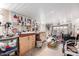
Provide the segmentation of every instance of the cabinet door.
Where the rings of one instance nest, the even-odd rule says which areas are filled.
[[[33,35],[32,38],[32,48],[36,47],[35,46],[35,35]]]
[[[29,49],[29,40],[27,36],[25,42],[26,40],[26,51],[30,50]]]
[[[28,38],[26,37],[20,37],[20,55],[25,55],[28,50]]]
[[[30,49],[34,48],[35,46],[35,35],[33,35],[29,36],[30,40],[29,39],[30,43]]]
[[[28,41],[29,45],[27,46],[29,46],[29,50],[33,49],[32,48],[32,36],[30,34],[29,39],[29,43]]]

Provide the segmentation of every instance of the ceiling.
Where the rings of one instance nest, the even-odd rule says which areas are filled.
[[[61,20],[63,21],[61,22],[66,22],[62,20],[72,20],[73,20],[73,23],[75,19],[78,19],[79,17],[79,4],[75,3],[76,4],[70,3],[71,4],[65,3],[10,3],[5,5],[9,7],[5,9],[8,9],[15,12],[26,16],[31,17],[35,19],[39,20],[43,23],[53,23],[51,22],[56,23],[56,22]]]

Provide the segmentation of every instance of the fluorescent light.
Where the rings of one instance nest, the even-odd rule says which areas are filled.
[[[0,22],[3,22],[3,17],[4,16],[0,15]]]
[[[0,7],[1,9],[3,8],[7,9],[5,8],[9,8],[9,4],[7,3],[0,3]]]
[[[2,17],[4,16],[0,15],[0,20],[4,18]]]
[[[76,22],[74,23],[79,24],[79,18],[74,21]]]
[[[4,3],[0,3],[0,8],[4,8],[5,4]]]

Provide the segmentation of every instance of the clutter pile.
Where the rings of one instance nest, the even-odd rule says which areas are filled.
[[[57,42],[54,42],[52,41],[48,43],[48,47],[51,48],[57,48],[58,46]]]
[[[53,49],[58,47],[58,42],[56,41],[56,37],[52,37],[50,41],[48,42],[48,46],[49,48],[53,48]]]

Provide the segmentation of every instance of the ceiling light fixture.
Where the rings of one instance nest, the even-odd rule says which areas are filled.
[[[5,6],[5,4],[4,3],[0,3],[0,8],[4,8]]]

